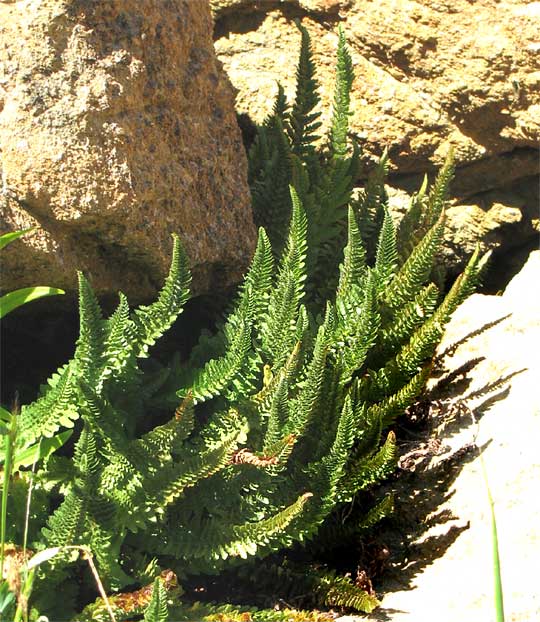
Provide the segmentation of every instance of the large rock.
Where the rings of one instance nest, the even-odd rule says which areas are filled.
[[[0,230],[36,226],[37,230],[3,255],[3,288],[42,283],[73,289],[76,267],[87,272],[100,295],[122,288],[135,301],[152,296],[164,276],[170,257],[172,231],[181,235],[194,271],[194,291],[200,292],[237,282],[249,260],[255,239],[247,184],[246,160],[235,115],[233,90],[214,54],[209,3],[186,0],[110,0],[24,0],[0,4],[0,159],[2,183],[0,202]]]
[[[510,175],[511,161],[505,164],[506,180],[538,172],[537,150],[540,127],[540,46],[538,39],[539,4],[519,0],[502,2],[491,0],[471,4],[468,0],[432,3],[356,0],[292,0],[288,2],[245,0],[211,0],[216,21],[216,50],[238,92],[237,108],[259,122],[267,113],[279,79],[289,92],[293,92],[299,36],[292,19],[299,17],[311,33],[318,64],[322,98],[327,111],[331,104],[337,35],[335,22],[340,22],[347,35],[356,69],[357,79],[354,85],[352,130],[361,139],[367,154],[381,154],[381,146],[390,146],[391,160],[401,173],[421,172],[440,164],[449,144],[454,144],[460,164],[470,164],[517,150],[532,150],[527,159],[521,151],[515,154],[520,167]],[[471,183],[469,190],[475,191],[479,185]]]
[[[276,92],[276,80],[283,83],[289,96],[293,96],[300,35],[293,22],[298,17],[311,33],[326,121],[331,110],[338,22],[342,25],[348,39],[357,76],[353,86],[351,127],[362,146],[366,172],[385,147],[389,148],[391,166],[390,184],[410,192],[420,186],[423,174],[440,166],[451,144],[456,154],[457,170],[452,190],[457,206],[450,215],[450,230],[471,232],[466,247],[449,260],[456,270],[463,265],[463,258],[478,237],[488,249],[496,241],[511,250],[538,237],[533,220],[537,220],[540,124],[540,44],[538,40],[539,3],[525,0],[428,2],[381,0],[293,0],[287,1],[211,0],[215,19],[216,51],[237,90],[237,109],[259,123],[269,111]],[[456,244],[446,245],[449,257]]]
[[[440,378],[432,380],[430,416],[423,428],[401,440],[400,476],[389,486],[396,491],[397,521],[384,537],[398,541],[395,534],[406,525],[400,547],[389,542],[394,562],[378,586],[383,597],[381,609],[366,617],[347,619],[393,622],[453,622],[457,620],[495,620],[491,519],[484,467],[493,501],[497,524],[506,619],[526,622],[540,619],[540,602],[536,572],[540,542],[540,503],[537,491],[540,472],[538,441],[540,434],[540,395],[537,388],[540,375],[540,293],[537,286],[540,273],[540,251],[535,251],[501,296],[472,295],[453,315],[438,351],[442,364]]]

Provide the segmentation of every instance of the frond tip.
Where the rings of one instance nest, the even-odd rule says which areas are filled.
[[[135,311],[134,320],[137,328],[136,339],[140,348],[138,356],[145,356],[149,346],[153,345],[171,326],[181,312],[189,296],[189,287],[191,280],[191,276],[188,265],[187,257],[177,235],[173,233],[173,250],[171,263],[168,275],[156,301],[148,306],[143,306]]]

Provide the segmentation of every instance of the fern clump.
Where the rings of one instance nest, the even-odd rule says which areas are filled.
[[[112,592],[148,577],[149,569],[169,568],[182,581],[193,575],[211,574],[314,538],[335,509],[392,472],[396,462],[395,433],[387,428],[423,389],[437,343],[452,312],[474,287],[485,261],[476,253],[446,296],[429,280],[443,235],[445,197],[453,166],[450,157],[430,191],[423,187],[400,224],[393,223],[384,190],[385,157],[358,198],[352,201],[352,186],[356,178],[358,150],[347,145],[352,64],[342,31],[339,36],[337,79],[329,141],[321,153],[315,146],[318,127],[316,83],[307,30],[303,28],[296,101],[289,106],[281,88],[272,114],[261,128],[250,158],[254,208],[270,227],[260,229],[254,258],[227,317],[215,335],[201,339],[188,360],[151,370],[140,362],[178,317],[188,298],[190,276],[184,251],[175,236],[170,272],[156,302],[132,311],[121,293],[116,311],[106,319],[86,277],[79,275],[80,334],[74,357],[52,377],[39,400],[21,410],[17,443],[20,451],[66,427],[76,427],[72,459],[51,456],[36,475],[50,493],[52,512],[43,522],[39,546],[85,545],[92,550],[105,583]],[[376,597],[330,573],[311,577],[324,603],[369,610],[377,605]],[[170,596],[159,578],[145,602],[147,620],[165,620]],[[41,584],[46,587],[66,580],[68,555],[57,556]],[[366,526],[391,510],[391,499],[384,499],[366,513]]]

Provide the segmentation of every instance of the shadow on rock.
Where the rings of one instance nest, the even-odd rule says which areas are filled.
[[[392,479],[375,491],[375,495],[394,494],[395,512],[390,518],[383,522],[374,535],[374,540],[390,552],[388,564],[375,580],[376,586],[383,593],[412,589],[415,577],[444,554],[456,540],[469,526],[469,522],[454,515],[450,508],[444,507],[454,494],[453,485],[463,468],[481,455],[492,441],[485,442],[481,447],[476,443],[477,423],[494,404],[508,395],[512,378],[526,370],[515,371],[470,391],[471,380],[477,366],[484,361],[484,357],[472,358],[454,370],[442,372],[441,361],[469,340],[506,319],[507,315],[488,323],[447,347],[434,363],[434,382],[429,390],[396,424],[399,454],[398,471]],[[393,619],[388,610],[377,610],[372,619],[381,620]],[[370,560],[363,558],[361,562],[370,565]]]

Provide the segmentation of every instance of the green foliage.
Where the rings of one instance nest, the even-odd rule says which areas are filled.
[[[115,313],[105,319],[87,278],[79,274],[80,333],[74,357],[53,376],[37,401],[21,410],[15,451],[28,452],[41,438],[56,439],[67,428],[75,428],[72,459],[49,457],[37,477],[48,484],[54,512],[43,520],[41,546],[79,545],[91,548],[108,589],[118,590],[147,574],[148,559],[156,558],[182,578],[213,573],[315,538],[320,529],[329,534],[334,512],[393,471],[396,461],[395,432],[386,430],[423,389],[433,355],[451,313],[474,288],[485,263],[477,251],[445,297],[430,279],[443,234],[445,197],[452,170],[451,156],[431,188],[422,188],[401,223],[395,224],[388,208],[384,182],[388,162],[385,154],[356,201],[350,200],[357,170],[358,150],[346,144],[353,68],[342,31],[339,35],[338,62],[331,131],[326,146],[317,149],[318,101],[309,36],[303,27],[295,101],[289,106],[280,87],[272,114],[260,129],[249,159],[255,213],[270,229],[261,229],[253,261],[228,314],[216,334],[202,339],[187,360],[152,372],[140,362],[179,315],[187,299],[190,278],[185,255],[175,236],[170,272],[155,303],[131,311],[122,293]],[[377,600],[349,581],[327,573],[311,573],[309,584],[324,604],[371,611]],[[165,596],[158,580],[145,614],[147,620],[166,620]],[[57,556],[42,586],[65,582],[67,556]],[[390,512],[391,500],[383,500],[367,513],[360,530]],[[418,236],[411,247],[402,242],[411,230]],[[90,608],[86,619],[96,619]]]
[[[20,289],[7,293],[0,297],[0,319],[4,317],[9,313],[19,307],[33,300],[48,296],[54,295],[65,294],[63,290],[56,288],[41,286],[34,286]],[[0,235],[0,250],[4,248],[9,244],[32,230],[32,229],[17,231]]]
[[[350,149],[347,142],[348,123],[350,115],[350,92],[353,80],[352,61],[346,45],[344,33],[340,30],[338,44],[336,78],[331,127],[324,147],[318,147],[320,137],[317,132],[321,127],[318,88],[309,33],[302,25],[297,24],[301,32],[301,46],[296,75],[296,93],[293,103],[288,103],[280,86],[274,109],[263,125],[258,128],[257,135],[249,155],[250,180],[255,221],[266,229],[275,251],[279,254],[284,244],[284,228],[290,217],[292,203],[289,197],[289,185],[293,186],[305,209],[308,223],[307,242],[308,290],[322,305],[335,289],[338,264],[341,252],[341,241],[346,234],[345,218],[358,167],[358,149],[354,146]]]

